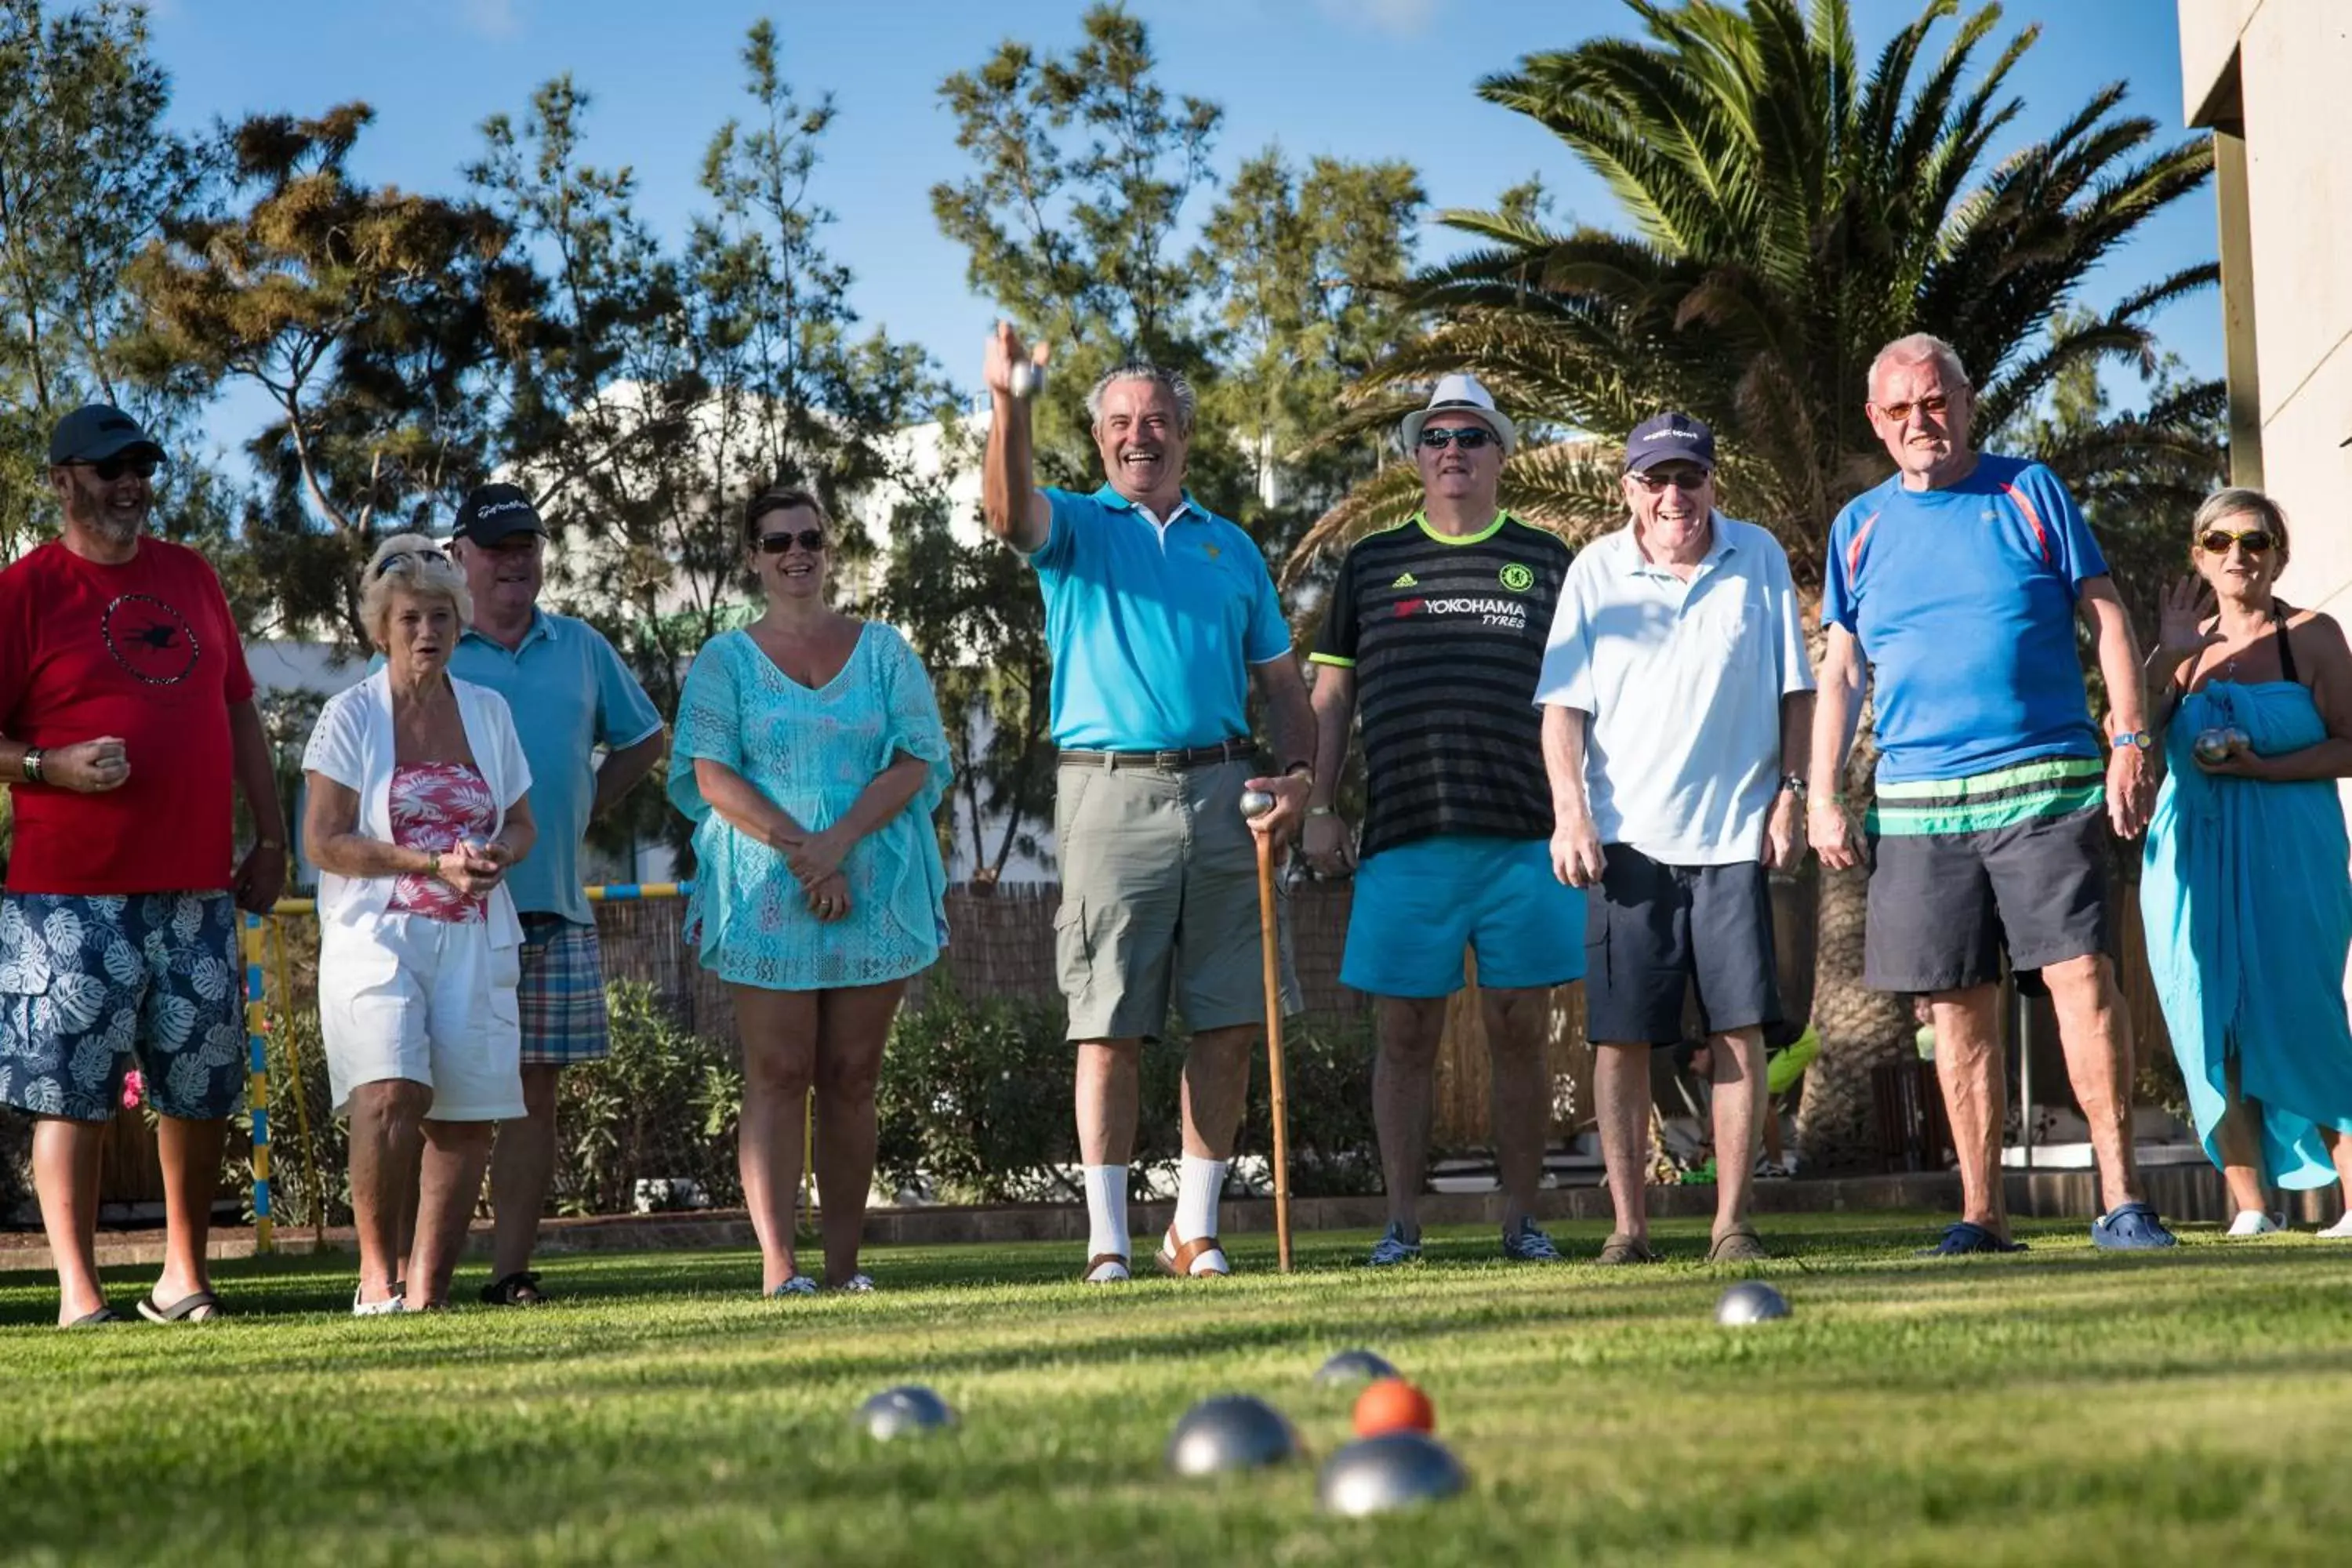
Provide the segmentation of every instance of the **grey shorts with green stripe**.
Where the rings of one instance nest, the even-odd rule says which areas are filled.
[[[2105,903],[2112,847],[2105,805],[2105,765],[2096,758],[2045,758],[1962,779],[1879,785],[1867,825],[1871,858],[1864,983],[1875,991],[1931,992],[1966,988],[2000,980],[2004,948],[2013,968],[2031,971],[2094,952],[2116,952]]]

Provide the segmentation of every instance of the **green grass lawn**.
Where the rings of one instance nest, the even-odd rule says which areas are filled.
[[[2352,1247],[2304,1238],[2224,1245],[2209,1229],[2171,1256],[2105,1258],[2078,1225],[2025,1227],[2027,1256],[1929,1263],[1908,1256],[1938,1223],[1921,1216],[1776,1218],[1767,1237],[1792,1256],[1764,1269],[1791,1299],[1791,1320],[1740,1331],[1717,1329],[1709,1309],[1730,1277],[1697,1263],[1703,1229],[1665,1226],[1672,1263],[1641,1270],[1503,1266],[1486,1231],[1437,1235],[1423,1266],[1374,1276],[1357,1267],[1370,1236],[1304,1237],[1297,1277],[1275,1274],[1270,1238],[1242,1238],[1232,1282],[1089,1289],[1069,1282],[1075,1247],[877,1250],[877,1296],[762,1302],[755,1258],[740,1252],[553,1259],[551,1308],[352,1321],[348,1258],[226,1264],[217,1281],[241,1316],[215,1325],[57,1333],[45,1280],[0,1274],[0,1560],[249,1563],[2219,1563],[2224,1568],[2342,1558],[2352,1537]],[[1349,1400],[1308,1382],[1325,1354],[1353,1344],[1378,1348],[1428,1390],[1473,1489],[1421,1513],[1345,1522],[1315,1512],[1313,1465],[1202,1486],[1173,1481],[1161,1466],[1170,1426],[1196,1397],[1248,1390],[1285,1408],[1319,1458],[1345,1440]],[[930,1383],[962,1412],[961,1429],[930,1441],[877,1445],[848,1421],[863,1396],[901,1380]],[[111,1277],[126,1310],[152,1274]],[[1589,1258],[1597,1227],[1559,1227]]]

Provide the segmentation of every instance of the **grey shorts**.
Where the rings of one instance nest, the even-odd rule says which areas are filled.
[[[1606,844],[1601,884],[1588,892],[1586,907],[1586,1035],[1594,1043],[1667,1045],[1683,1039],[1685,1005],[1695,988],[1704,1030],[1710,1034],[1781,1023],[1769,876],[1757,861],[1693,867],[1662,863],[1624,844]]]
[[[1999,982],[2004,948],[2015,970],[2032,971],[2095,952],[2115,956],[2115,931],[2105,910],[2109,858],[2114,852],[2104,805],[1972,833],[1873,836],[1864,970],[1865,986],[1877,991],[1932,993]]]
[[[1265,1005],[1255,841],[1239,811],[1239,799],[1255,769],[1244,760],[1182,769],[1120,768],[1066,761],[1058,769],[1055,820],[1063,893],[1055,921],[1057,963],[1072,1040],[1158,1037],[1165,1029],[1171,1004],[1192,1031],[1264,1022]],[[1298,1010],[1283,895],[1277,892],[1284,1011]]]

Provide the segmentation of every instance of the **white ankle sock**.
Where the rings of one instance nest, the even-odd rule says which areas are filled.
[[[1178,1243],[1218,1235],[1217,1212],[1228,1163],[1187,1155],[1182,1156],[1180,1168],[1180,1184],[1174,1224]]]
[[[1125,1164],[1084,1165],[1082,1169],[1089,1222],[1089,1257],[1106,1254],[1130,1256],[1128,1206],[1129,1167]]]

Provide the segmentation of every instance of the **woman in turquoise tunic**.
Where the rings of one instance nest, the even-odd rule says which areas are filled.
[[[2352,775],[2352,652],[2331,616],[2288,607],[2273,592],[2288,551],[2285,519],[2273,501],[2252,489],[2227,489],[2208,499],[2194,521],[2191,578],[2166,595],[2158,649],[2150,661],[2151,713],[2165,720],[2168,772],[2145,842],[2141,902],[2153,975],[2201,1141],[2224,1174],[2235,1215],[2230,1235],[2254,1236],[2276,1229],[2264,1182],[2294,1190],[2352,1181],[2352,1038],[2345,993],[2347,948],[2352,948],[2352,854],[2336,781]],[[2352,1237],[2352,1223],[2341,1222],[2323,1235]]]
[[[685,932],[705,965],[730,984],[745,1065],[738,1155],[747,1205],[762,1249],[766,1294],[796,1297],[817,1288],[798,1268],[793,1247],[793,1206],[803,1154],[805,1098],[815,1090],[815,1171],[822,1206],[826,1285],[857,1292],[874,1288],[857,1258],[877,1146],[875,1092],[885,1042],[909,978],[933,963],[943,946],[945,873],[930,816],[950,781],[949,752],[929,680],[915,653],[892,627],[840,615],[825,603],[831,523],[807,491],[774,490],[753,499],[745,514],[748,559],[767,599],[759,621],[712,638],[695,659],[684,686],[668,780],[670,798],[694,823],[698,871]]]

